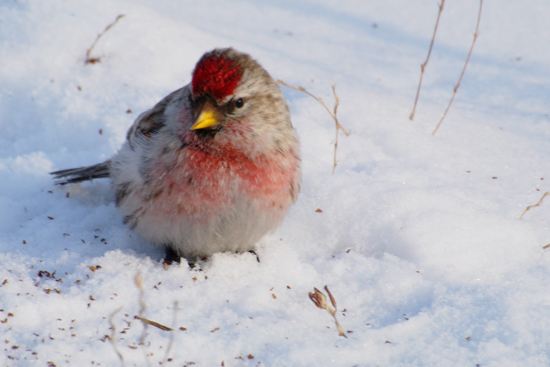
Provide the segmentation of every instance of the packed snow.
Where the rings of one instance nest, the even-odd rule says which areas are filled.
[[[471,43],[479,2],[472,0],[446,2],[414,121],[408,120],[419,76],[419,66],[426,56],[437,12],[437,1],[248,1],[32,1],[2,0],[0,8],[0,366],[472,366],[550,366],[550,248],[550,199],[518,218],[527,205],[535,203],[550,187],[550,34],[548,1],[484,1],[478,42],[452,108],[436,137],[430,134],[447,103]],[[134,117],[172,91],[189,82],[192,67],[204,51],[228,45],[251,54],[277,79],[303,86],[333,106],[332,83],[340,98],[338,117],[351,135],[340,134],[336,171],[331,173],[335,123],[322,107],[308,96],[283,86],[301,142],[303,171],[301,195],[278,230],[259,242],[257,255],[220,253],[192,268],[185,263],[164,268],[161,249],[152,246],[125,227],[114,205],[107,179],[68,187],[53,186],[49,171],[96,163],[117,152]],[[339,336],[332,316],[312,303],[307,293],[327,285],[337,301],[336,315],[348,337]],[[97,35],[121,13],[125,16],[103,35],[91,52],[100,62],[85,65],[85,54]],[[168,331],[143,322],[135,316],[172,328]]]

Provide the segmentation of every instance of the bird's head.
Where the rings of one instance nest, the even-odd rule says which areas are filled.
[[[276,83],[262,66],[248,55],[237,51],[231,48],[225,49],[216,49],[203,55],[196,65],[192,74],[190,101],[193,120],[190,130],[200,135],[216,136],[217,140],[222,142],[227,141],[233,145],[251,145],[245,150],[278,149],[288,141],[296,142],[290,119],[287,105]]]

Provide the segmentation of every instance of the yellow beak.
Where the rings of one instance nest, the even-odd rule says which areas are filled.
[[[206,104],[197,119],[190,129],[191,130],[197,130],[209,128],[214,127],[218,125],[218,114],[216,110],[211,106]]]

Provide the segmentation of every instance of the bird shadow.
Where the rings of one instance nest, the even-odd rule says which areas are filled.
[[[149,258],[160,265],[164,254],[162,248],[153,246],[124,225],[114,203],[114,195],[109,184],[103,180],[92,182],[59,186],[46,187],[41,194],[34,198],[34,202],[24,201],[26,217],[12,234],[12,239],[20,244],[16,247],[7,248],[8,252],[30,259],[42,268],[54,269],[60,272],[72,272],[74,268],[95,258],[104,256],[111,251],[120,251],[139,257]]]

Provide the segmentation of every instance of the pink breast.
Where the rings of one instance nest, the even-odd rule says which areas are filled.
[[[292,200],[290,192],[290,188],[295,179],[297,168],[297,161],[291,169],[285,169],[281,166],[280,157],[269,159],[264,156],[251,160],[243,154],[234,149],[224,149],[222,153],[214,153],[205,151],[197,147],[187,147],[182,151],[177,163],[173,169],[165,173],[162,184],[163,188],[162,193],[155,200],[153,207],[157,210],[167,214],[190,215],[206,218],[219,213],[221,209],[229,207],[235,199],[253,201],[267,209],[286,210]]]

